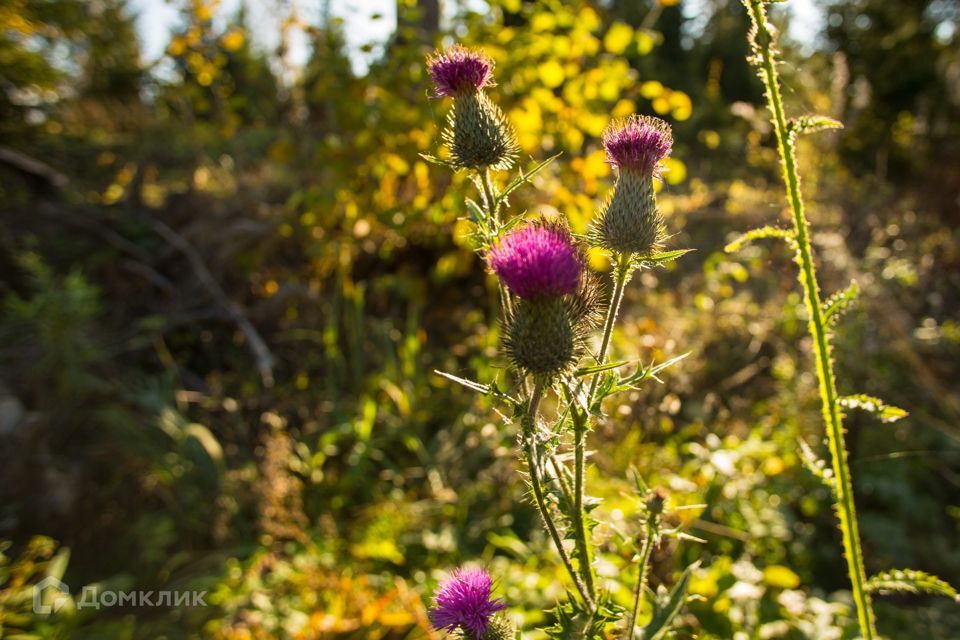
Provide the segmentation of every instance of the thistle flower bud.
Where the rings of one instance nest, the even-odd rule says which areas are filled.
[[[492,598],[493,580],[486,570],[479,568],[460,568],[441,582],[435,596],[435,605],[430,614],[431,622],[437,630],[458,631],[464,639],[481,640],[487,638],[486,633],[499,625],[494,616],[507,607],[501,599]]]
[[[664,489],[659,487],[649,492],[645,505],[649,513],[653,515],[658,516],[663,513],[666,501],[668,497],[667,491]]]
[[[646,176],[657,175],[660,161],[671,153],[672,145],[672,136],[670,126],[665,122],[655,117],[634,115],[627,118],[612,121],[602,134],[602,140],[606,153],[608,162],[622,172],[636,172]]]
[[[612,194],[602,207],[591,234],[596,244],[615,252],[648,255],[655,253],[661,248],[665,233],[664,221],[656,205],[652,180],[659,176],[660,161],[669,154],[672,147],[672,138],[669,125],[657,118],[633,115],[629,119],[613,121],[604,132],[602,138],[608,162],[618,170],[617,182]]]
[[[568,230],[562,226],[541,221],[526,226],[507,235],[489,252],[488,261],[491,268],[514,294],[525,299],[562,296],[575,292],[579,286],[583,269],[583,259]]]
[[[493,61],[482,53],[456,45],[450,49],[435,52],[427,61],[428,71],[433,81],[436,95],[454,98],[454,105],[448,116],[448,125],[443,133],[443,138],[451,153],[451,162],[457,167],[477,170],[486,168],[507,169],[512,165],[518,149],[515,131],[499,107],[489,99],[483,89],[493,84]]]
[[[505,351],[516,367],[522,371],[548,378],[569,368],[575,361],[579,353],[575,323],[563,298],[540,298],[529,300],[521,299],[506,319]]]
[[[488,262],[517,300],[506,310],[504,347],[507,355],[520,371],[547,379],[572,367],[583,353],[585,339],[598,322],[600,302],[595,279],[586,273],[582,252],[565,226],[541,220],[527,225],[506,236],[490,251]]]
[[[461,93],[475,92],[493,84],[493,61],[483,53],[470,50],[459,45],[455,45],[443,51],[437,51],[427,59],[428,71],[434,83],[436,95],[443,97],[455,97]]]

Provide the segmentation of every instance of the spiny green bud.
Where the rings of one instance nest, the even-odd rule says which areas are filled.
[[[557,296],[532,299],[517,299],[517,303],[507,319],[505,349],[508,356],[518,368],[537,376],[550,377],[568,368],[578,355],[575,343],[576,331],[574,320],[565,301]]]
[[[657,487],[647,495],[646,507],[649,513],[655,516],[658,516],[663,513],[668,495],[665,489]]]
[[[622,171],[619,176],[613,193],[601,209],[595,235],[600,246],[618,253],[632,253],[642,255],[651,255],[660,250],[665,236],[665,227],[664,220],[657,207],[654,194],[652,177],[631,171]]]
[[[490,100],[483,90],[460,92],[454,99],[454,105],[448,116],[448,126],[443,133],[443,138],[451,153],[451,162],[460,168],[477,169],[491,168],[496,169],[510,169],[516,156],[518,147],[514,130],[500,108]]]
[[[483,634],[479,636],[479,640],[515,640],[516,634],[516,627],[507,617],[501,614],[492,618]],[[468,631],[458,630],[450,635],[451,639],[464,640],[475,640],[475,635]]]
[[[661,160],[669,154],[672,147],[672,136],[668,124],[656,118],[634,115],[627,119],[612,122],[603,133],[603,140],[608,162],[618,170],[618,178],[612,195],[603,205],[591,232],[594,243],[615,252],[650,255],[660,251],[665,234],[664,221],[656,206],[653,181],[659,174]]]
[[[484,88],[493,85],[493,61],[481,51],[465,48],[458,44],[447,49],[436,51],[427,61],[428,71],[433,81],[436,95],[442,97],[453,97],[454,105],[448,116],[448,125],[443,134],[444,142],[450,148],[452,164],[460,168],[475,169],[508,169],[512,165],[518,149],[515,132],[501,110],[484,92]]]

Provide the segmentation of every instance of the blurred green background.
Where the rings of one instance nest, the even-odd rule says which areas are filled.
[[[789,224],[759,83],[745,60],[747,16],[736,0],[497,0],[462,2],[407,0],[359,5],[275,0],[225,8],[210,0],[176,0],[162,4],[176,18],[156,57],[143,54],[135,15],[150,3],[115,0],[5,0],[0,15],[0,540],[0,637],[87,638],[432,638],[425,612],[438,577],[461,562],[486,562],[527,630],[548,622],[539,611],[563,597],[563,578],[518,474],[514,427],[503,423],[492,404],[431,373],[437,368],[485,382],[510,380],[497,351],[496,288],[468,243],[463,220],[470,181],[417,157],[436,150],[447,104],[430,96],[423,60],[439,43],[481,46],[497,61],[495,97],[518,129],[525,167],[561,151],[562,157],[514,199],[513,213],[559,211],[581,230],[613,183],[597,138],[611,116],[650,112],[672,123],[677,141],[660,196],[674,246],[697,249],[677,263],[634,279],[613,348],[620,359],[660,360],[690,352],[659,384],[632,394],[594,434],[590,490],[602,498],[598,573],[609,578],[630,566],[631,551],[618,534],[637,525],[626,473],[631,464],[680,504],[707,504],[676,521],[707,542],[666,545],[655,552],[652,585],[671,585],[680,567],[702,557],[676,638],[853,638],[856,632],[830,496],[798,459],[798,437],[821,449],[822,431],[804,316],[789,253],[773,243],[727,257],[721,247],[738,233],[762,224]],[[803,3],[803,31],[784,29],[786,99],[793,114],[819,113],[843,120],[847,128],[803,139],[799,151],[825,289],[838,290],[856,278],[862,299],[838,327],[839,392],[874,394],[912,413],[893,425],[851,412],[847,426],[868,571],[911,566],[960,583],[960,58],[957,0],[825,0]],[[208,607],[65,607],[51,616],[32,613],[32,585],[47,575],[63,578],[77,601],[82,589],[206,591]],[[944,599],[879,597],[880,631],[891,638],[957,638],[960,607]],[[360,45],[341,9],[361,11],[386,37]],[[779,4],[772,15],[782,27],[791,9]]]

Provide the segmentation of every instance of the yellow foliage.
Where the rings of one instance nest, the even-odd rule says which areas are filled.
[[[672,109],[672,114],[673,118],[679,121],[687,120],[691,116],[693,107],[691,99],[686,93],[679,91],[672,91],[669,96],[669,102]]]
[[[796,589],[800,584],[800,577],[788,567],[780,565],[773,565],[765,568],[763,572],[763,582],[772,588],[791,589]]]
[[[640,92],[641,96],[649,100],[659,97],[664,91],[664,86],[659,81],[646,81],[641,85]]]
[[[687,171],[685,163],[679,159],[672,157],[668,157],[663,162],[664,166],[663,175],[664,179],[668,184],[673,185],[679,184],[685,180],[687,175]]]
[[[626,50],[633,39],[634,32],[631,26],[621,22],[615,22],[609,28],[603,40],[604,46],[607,52],[617,55],[622,55]]]
[[[636,48],[639,55],[647,55],[652,51],[655,45],[654,38],[646,31],[637,32],[637,44]]]
[[[563,67],[555,60],[551,59],[541,64],[538,68],[538,72],[540,79],[544,85],[550,88],[554,88],[559,86],[563,83],[565,76]]]
[[[245,39],[244,33],[240,30],[233,30],[223,36],[221,40],[221,44],[225,50],[231,52],[239,50],[243,46]]]

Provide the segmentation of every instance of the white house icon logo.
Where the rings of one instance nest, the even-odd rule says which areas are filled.
[[[68,586],[56,578],[49,576],[39,582],[34,586],[33,597],[33,610],[35,614],[47,615],[58,612],[62,608],[69,602],[70,598]],[[48,589],[54,591],[50,597],[45,597],[45,593]]]

